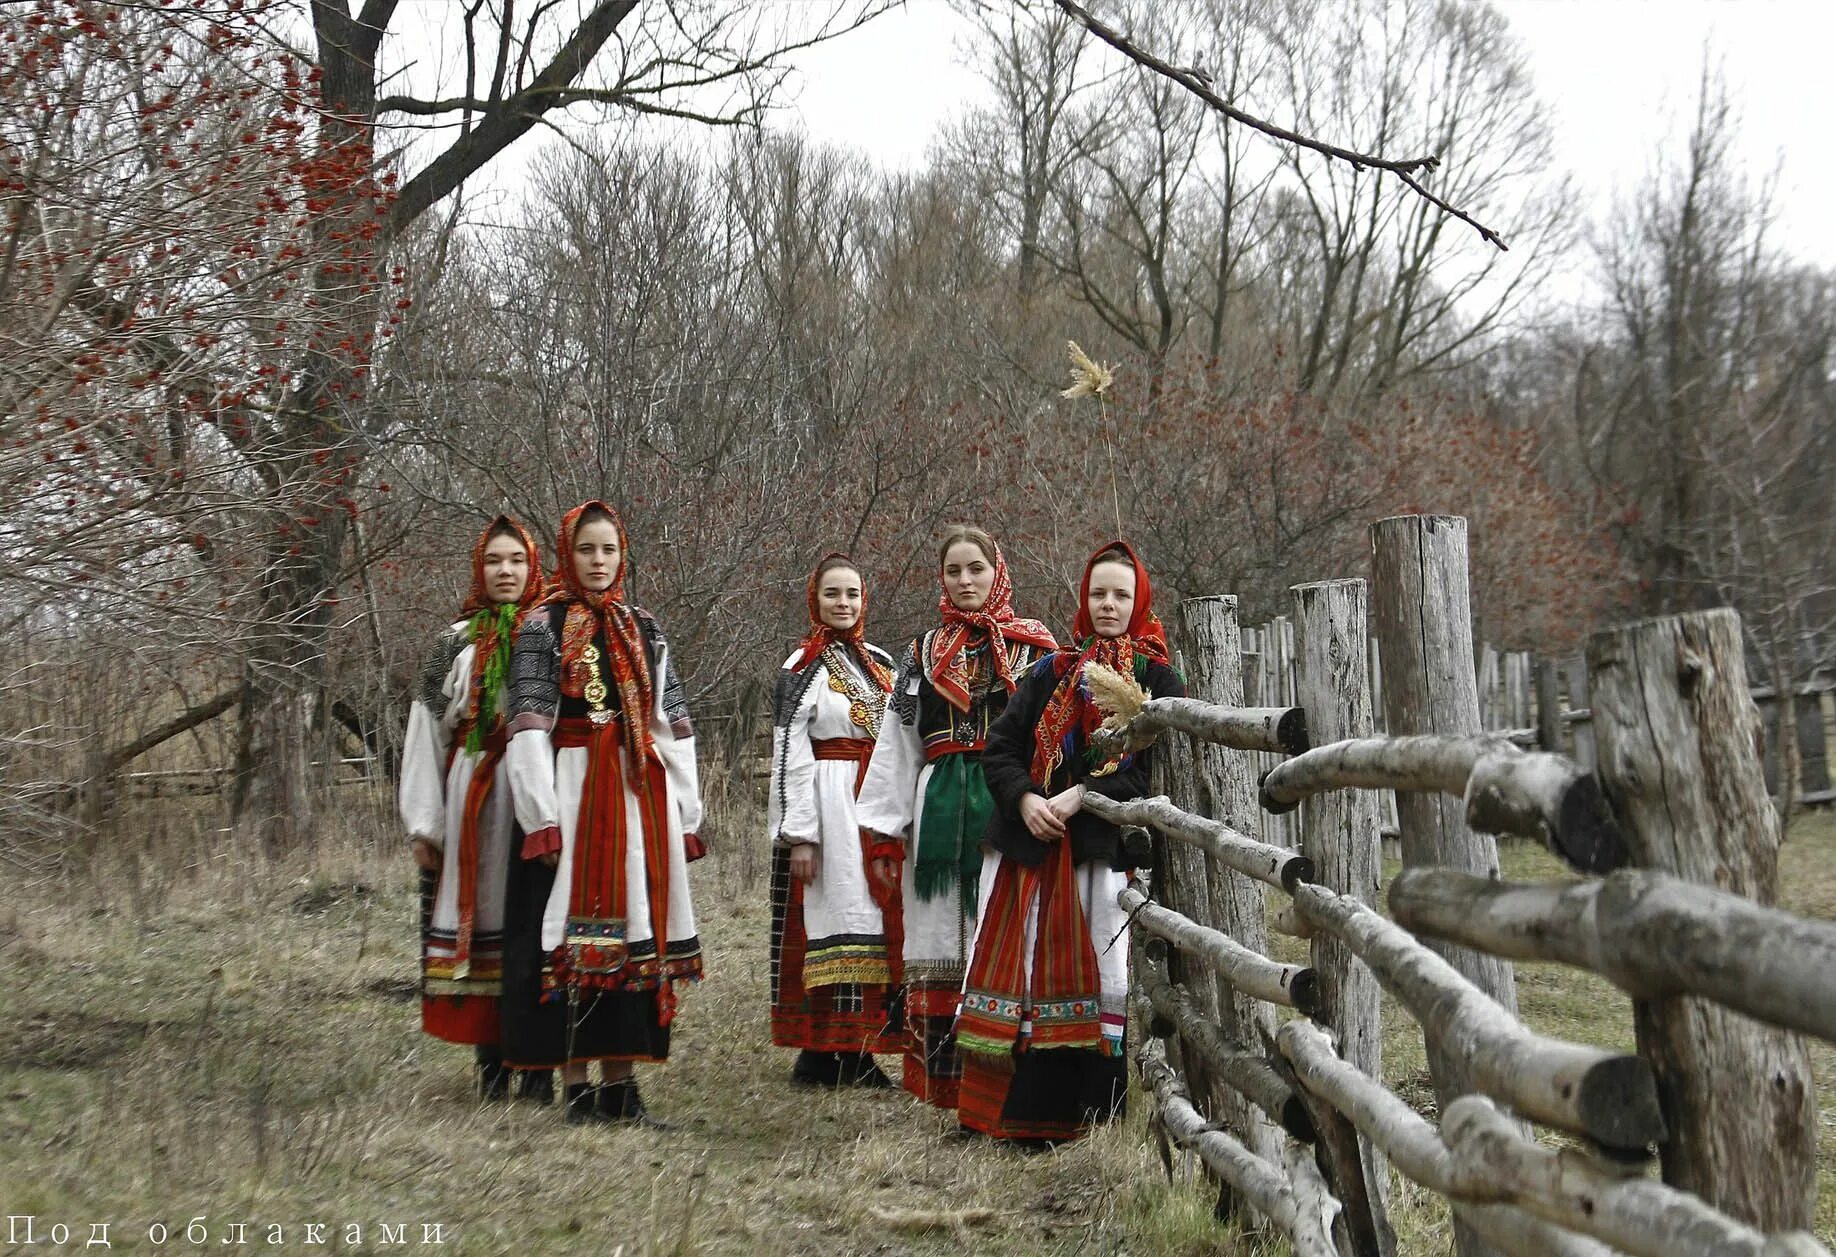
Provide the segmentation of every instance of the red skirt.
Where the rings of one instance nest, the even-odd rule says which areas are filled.
[[[807,941],[802,906],[803,885],[789,874],[790,851],[780,847],[774,851],[771,884],[773,909],[771,944],[773,1000],[771,1010],[771,1041],[778,1046],[821,1052],[869,1053],[898,1051],[901,1037],[887,1029],[891,989],[887,984],[850,983],[804,988],[802,978]]]

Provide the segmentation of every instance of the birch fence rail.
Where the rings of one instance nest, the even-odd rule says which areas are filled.
[[[1173,636],[1195,697],[1150,701],[1111,737],[1113,747],[1161,743],[1158,796],[1123,803],[1088,795],[1084,807],[1133,833],[1134,849],[1154,852],[1150,882],[1132,881],[1119,898],[1134,924],[1133,1053],[1159,1140],[1197,1155],[1220,1186],[1220,1207],[1282,1234],[1297,1254],[1388,1257],[1397,1247],[1387,1216],[1388,1167],[1449,1201],[1458,1253],[1800,1257],[1831,1252],[1813,1236],[1816,1111],[1802,1034],[1836,1042],[1836,923],[1798,917],[1773,907],[1778,822],[1767,799],[1735,614],[1720,610],[1615,629],[1591,641],[1597,770],[1479,727],[1465,597],[1464,521],[1412,516],[1375,526],[1375,578],[1415,583],[1372,599],[1405,623],[1380,625],[1421,645],[1392,655],[1389,734],[1375,735],[1364,581],[1296,587],[1285,690],[1229,652],[1268,642],[1237,631],[1230,598],[1182,603]],[[1639,1051],[1627,1054],[1535,1033],[1517,1017],[1510,963],[1554,961],[1601,975],[1632,1001]],[[1439,1127],[1382,1085],[1378,987],[1419,1023],[1437,1086]],[[1533,837],[1586,877],[1554,886],[1500,882],[1491,834]],[[1388,889],[1389,918],[1377,910],[1378,789],[1397,792],[1405,867]],[[1279,963],[1216,916],[1252,913],[1310,944],[1311,964]],[[1260,829],[1241,801],[1246,767],[1260,758],[1259,803],[1288,827]],[[1508,688],[1527,696],[1539,679],[1531,661],[1500,666]],[[1432,693],[1465,651],[1464,705]],[[1243,677],[1246,702],[1217,702],[1218,678]],[[1190,812],[1175,800],[1201,799],[1221,815]],[[1308,705],[1269,708],[1268,699],[1305,696]]]

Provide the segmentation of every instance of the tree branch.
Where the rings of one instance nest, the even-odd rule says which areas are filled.
[[[541,114],[561,104],[562,93],[580,77],[626,16],[636,7],[636,0],[600,0],[554,57],[525,90],[488,108],[477,127],[461,136],[437,158],[406,183],[384,222],[384,236],[392,240],[417,218],[534,126]]]
[[[544,89],[527,89],[506,101],[468,96],[424,100],[406,96],[387,97],[378,102],[377,112],[427,116],[464,111],[485,112],[506,108],[515,109],[521,101],[544,97],[543,109],[562,108],[581,103],[597,103],[617,106],[643,113],[684,119],[712,126],[750,126],[754,120],[746,116],[755,110],[743,110],[739,116],[727,117],[667,106],[648,101],[628,90],[616,88],[581,88],[563,85]]]
[[[1079,22],[1092,34],[1142,66],[1173,81],[1230,119],[1278,140],[1348,163],[1356,172],[1367,168],[1395,175],[1405,186],[1441,211],[1471,226],[1485,241],[1505,252],[1509,247],[1497,233],[1425,188],[1414,176],[1431,172],[1440,164],[1437,154],[1403,159],[1390,159],[1358,152],[1319,140],[1254,116],[1226,102],[1207,86],[1208,75],[1195,68],[1178,68],[1135,45],[1129,38],[1104,23],[1073,0],[1055,0],[1057,7]]]

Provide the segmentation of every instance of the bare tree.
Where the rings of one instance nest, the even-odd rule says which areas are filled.
[[[75,57],[127,59],[145,85],[195,70],[171,99],[127,86],[99,97],[85,91],[75,70],[60,71],[78,116],[66,127],[23,112],[6,142],[32,180],[8,221],[13,240],[42,244],[55,292],[43,316],[109,355],[121,343],[145,376],[184,400],[164,413],[158,448],[212,458],[242,508],[231,532],[240,567],[241,727],[232,795],[240,826],[273,850],[293,844],[312,829],[311,731],[325,698],[327,647],[353,540],[350,526],[370,497],[363,468],[391,423],[387,407],[374,406],[373,380],[401,319],[406,277],[389,259],[429,211],[543,121],[577,105],[677,115],[711,123],[751,123],[783,75],[786,53],[843,32],[879,9],[873,0],[774,12],[699,0],[639,11],[634,0],[596,0],[576,6],[449,5],[438,16],[465,53],[462,86],[428,95],[388,92],[397,75],[390,33],[403,22],[396,0],[312,0],[308,52],[290,48],[292,12],[278,3],[209,3],[173,10],[66,2],[52,7]],[[193,98],[213,127],[258,151],[294,149],[286,180],[255,185],[253,197],[216,199],[241,217],[236,230],[203,235],[185,213],[204,192],[246,183],[253,151],[227,172],[201,163],[212,133],[158,139],[173,104]],[[113,226],[44,243],[39,208],[64,203],[67,183],[80,178],[96,209],[89,221]],[[176,306],[148,311],[142,258],[170,259],[170,235],[194,273]],[[105,165],[86,158],[91,136],[114,137],[101,151],[150,170],[170,197],[148,196],[143,179],[104,179]],[[260,102],[242,96],[250,76],[210,75],[200,59],[258,46]],[[298,317],[247,309],[280,287],[310,314]],[[150,503],[169,539],[196,536],[162,499]],[[386,153],[403,124],[423,138],[399,161]],[[89,389],[99,378],[60,362],[56,379]],[[115,22],[150,36],[125,42],[109,33]],[[123,425],[119,442],[150,441]],[[183,321],[162,327],[149,313]]]

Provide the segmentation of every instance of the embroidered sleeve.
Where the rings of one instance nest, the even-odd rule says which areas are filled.
[[[686,690],[675,668],[665,635],[654,617],[640,608],[634,608],[641,631],[645,638],[656,673],[655,678],[659,689],[661,710],[676,738],[681,739],[691,738],[694,733],[690,717]]]
[[[917,719],[917,702],[922,673],[920,669],[918,652],[919,640],[915,640],[908,647],[897,671],[887,710],[894,715],[899,723],[915,727]]]
[[[418,677],[403,746],[403,757],[398,787],[398,811],[410,839],[419,838],[443,847],[445,771],[452,722],[448,719],[451,693],[450,675],[467,642],[463,625],[444,629],[430,652]]]
[[[696,744],[687,706],[686,693],[673,664],[673,657],[662,631],[653,618],[640,610],[637,617],[645,638],[657,687],[652,722],[655,747],[666,773],[669,791],[677,807],[678,822],[685,835],[699,832],[704,816],[700,793]]]
[[[398,808],[402,823],[410,839],[423,839],[438,847],[444,846],[444,758],[439,745],[439,727],[423,701],[417,699],[411,706],[404,742],[398,789]]]
[[[774,730],[773,789],[781,810],[773,835],[775,843],[786,844],[820,842],[820,830],[815,795],[815,760],[811,744],[810,729],[819,697],[823,664],[811,668],[812,677],[786,727]]]
[[[516,632],[512,653],[507,710],[511,735],[527,729],[550,732],[558,715],[560,703],[559,672],[559,646],[549,615],[542,609],[524,618]]]
[[[415,700],[422,704],[436,724],[444,722],[447,716],[448,698],[446,692],[446,683],[455,661],[467,643],[467,636],[463,625],[456,625],[444,630],[427,658],[417,679]]]
[[[513,647],[508,710],[510,741],[505,760],[517,823],[530,837],[558,825],[558,804],[555,785],[555,756],[551,735],[560,703],[558,646],[549,616],[539,611],[526,617],[517,629]]]

